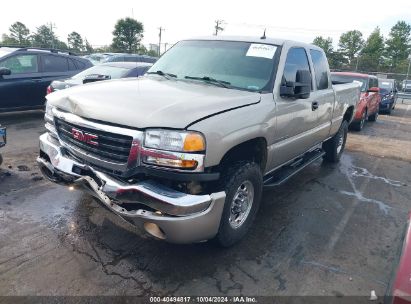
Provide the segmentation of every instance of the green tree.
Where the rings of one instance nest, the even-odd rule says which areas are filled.
[[[388,59],[390,67],[395,70],[398,66],[403,64],[403,61],[406,61],[408,56],[409,56],[411,47],[410,46],[411,36],[410,38],[411,30],[411,25],[406,23],[405,21],[399,21],[391,28],[388,39],[386,41],[386,55]]]
[[[89,40],[85,39],[85,48],[87,53],[93,53],[94,51],[93,47],[92,46],[88,41]]]
[[[364,43],[364,41],[362,38],[362,34],[360,31],[356,30],[352,30],[344,33],[340,36],[339,43],[339,50],[344,56],[348,61],[351,66],[353,66],[354,62],[354,60],[359,52],[360,52]]]
[[[360,54],[359,62],[359,66],[361,70],[368,71],[377,71],[382,63],[384,48],[384,38],[380,31],[379,27],[374,29],[374,30],[367,39],[363,48]]]
[[[45,25],[40,25],[42,26],[38,27],[32,37],[33,41],[33,46],[39,47],[50,48],[55,47],[57,43],[57,38],[54,32],[49,26]]]
[[[112,48],[117,51],[126,52],[130,53],[134,52],[138,49],[140,41],[143,37],[143,30],[144,32],[143,24],[134,19],[127,17],[128,18],[118,20],[115,26],[113,33],[113,37]]]
[[[342,67],[346,62],[343,55],[338,51],[334,51],[332,38],[329,37],[325,38],[321,36],[316,36],[312,43],[313,44],[323,49],[326,55],[331,69],[341,69]]]
[[[316,36],[312,43],[313,44],[323,49],[327,57],[331,57],[330,56],[333,52],[333,42],[332,38],[328,37],[329,38],[324,38],[321,36]]]
[[[18,45],[23,46],[29,46],[30,44],[29,35],[30,37],[30,31],[23,23],[19,22],[14,22],[9,28],[10,33],[9,37],[17,42]]]
[[[16,46],[18,45],[17,39],[16,41],[15,39],[11,37],[6,34],[3,34],[2,37],[1,44],[5,45]]]
[[[84,50],[84,43],[82,38],[80,34],[74,31],[68,35],[67,39],[69,48],[80,52]]]
[[[158,52],[157,52],[153,50],[148,50],[150,51],[147,51],[146,55],[154,57],[158,57]]]

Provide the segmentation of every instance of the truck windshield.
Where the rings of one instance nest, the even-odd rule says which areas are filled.
[[[393,83],[388,81],[379,81],[379,87],[387,90],[388,91],[392,91],[393,87]]]
[[[365,92],[367,88],[367,79],[365,78],[358,77],[346,75],[342,75],[332,74],[331,77],[333,84],[338,84],[349,83],[353,82],[361,85],[361,92]]]
[[[215,85],[225,84],[226,87],[251,91],[264,91],[269,88],[271,81],[273,69],[273,59],[277,54],[277,46],[266,44],[261,44],[246,42],[224,41],[191,40],[179,42],[159,59],[147,73],[162,75],[160,73],[176,76],[172,79],[179,79],[189,81],[203,81]]]

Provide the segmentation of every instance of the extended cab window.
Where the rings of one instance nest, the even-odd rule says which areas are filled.
[[[68,62],[67,58],[58,56],[50,55],[44,55],[42,59],[43,61],[43,71],[46,72],[64,72],[68,71]]]
[[[38,72],[38,66],[37,55],[17,55],[8,58],[1,62],[0,63],[0,67],[5,67],[9,69],[10,69],[12,74],[34,73]]]
[[[291,48],[288,52],[283,75],[286,81],[289,82],[296,82],[296,74],[297,70],[305,70],[310,71],[310,69],[308,59],[306,52],[304,48]]]
[[[312,60],[314,66],[314,70],[316,79],[316,86],[318,90],[320,90],[327,89],[329,85],[328,84],[328,67],[327,60],[325,56],[321,51],[315,50],[310,50],[310,52]]]

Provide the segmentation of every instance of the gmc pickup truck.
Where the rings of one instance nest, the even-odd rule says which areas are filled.
[[[93,83],[53,93],[47,96],[45,119],[48,132],[40,136],[40,154],[37,160],[44,175],[51,181],[88,191],[111,211],[157,238],[176,243],[199,242],[214,239],[222,246],[230,246],[240,240],[248,231],[256,216],[264,187],[273,187],[279,185],[312,162],[320,158],[330,162],[338,162],[344,149],[348,125],[352,120],[360,94],[359,84],[350,83],[332,86],[327,60],[321,48],[304,43],[266,38],[232,37],[213,37],[182,40],[161,57],[143,77]]]

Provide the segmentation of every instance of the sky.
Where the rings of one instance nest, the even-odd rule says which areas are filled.
[[[16,21],[22,22],[32,31],[42,24],[51,23],[55,25],[55,31],[60,40],[66,41],[68,33],[76,30],[94,46],[109,45],[112,40],[112,31],[117,20],[121,18],[133,17],[144,24],[144,35],[143,44],[158,43],[159,26],[163,27],[162,42],[172,44],[182,39],[213,34],[215,20],[224,20],[224,30],[221,35],[261,36],[265,27],[268,37],[289,39],[310,42],[318,35],[333,38],[335,47],[342,32],[356,29],[361,31],[366,38],[378,25],[386,38],[391,28],[399,19],[411,23],[411,0],[371,1],[347,0],[343,1],[317,0],[290,0],[286,1],[264,0],[241,1],[223,0],[150,0],[84,1],[74,0],[66,1],[44,0],[24,0],[22,1],[5,1],[2,5],[2,15],[0,19],[0,34],[7,33],[10,25]]]

